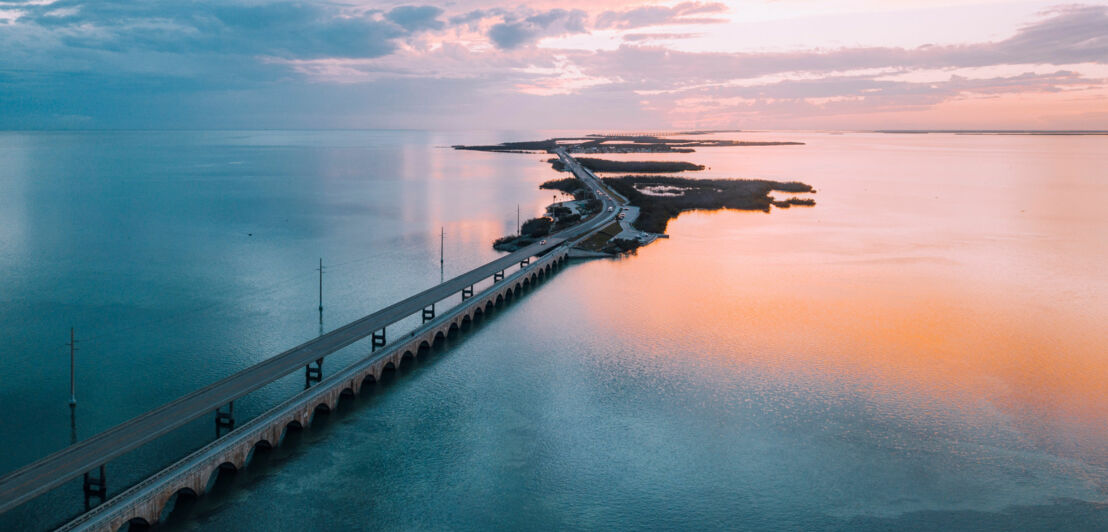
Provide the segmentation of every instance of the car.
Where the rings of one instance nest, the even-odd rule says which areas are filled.
[[[612,212],[613,211],[613,207],[611,206],[609,206],[607,210],[608,212]]]
[[[548,242],[545,239],[540,242],[540,245],[544,245]]]

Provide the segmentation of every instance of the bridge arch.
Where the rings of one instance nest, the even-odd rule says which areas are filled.
[[[327,416],[332,412],[332,406],[326,401],[318,403],[313,407],[312,407],[308,414],[308,424],[313,426],[320,415]]]
[[[154,525],[147,518],[139,516],[130,519],[121,525],[117,530],[124,530],[125,526],[128,531],[148,530]]]
[[[183,486],[171,492],[167,492],[158,499],[154,509],[157,513],[153,516],[153,522],[164,522],[176,507],[178,502],[183,498],[193,500],[199,498],[200,494],[196,490],[189,486]],[[139,525],[147,527],[152,526],[148,518],[139,517],[145,524]]]
[[[304,408],[304,404],[311,404],[317,401],[305,401],[297,406],[295,411],[276,415],[268,419],[274,422],[264,429],[233,439],[227,447],[235,447],[219,453],[217,460],[207,461],[189,474],[199,482],[207,478],[207,485],[179,485],[183,482],[178,476],[166,481],[162,485],[175,487],[157,507],[158,513],[148,517],[139,515],[133,522],[138,526],[154,524],[164,520],[161,512],[172,512],[174,502],[182,497],[198,497],[213,486],[222,475],[248,467],[256,450],[281,445],[289,430],[299,430],[309,427],[317,412],[330,412],[337,407],[341,398],[357,395],[366,382],[377,383],[383,370],[397,370],[404,361],[416,360],[419,356],[458,334],[478,319],[486,317],[497,306],[521,297],[523,293],[546,281],[564,265],[569,263],[569,258],[563,253],[540,259],[511,279],[497,284],[478,298],[466,300],[458,307],[442,314],[432,325],[438,329],[423,329],[419,336],[411,335],[377,353],[388,357],[370,359],[359,363],[357,375],[352,372],[347,382],[329,383],[331,387],[321,393],[317,390],[310,397],[321,402],[310,408]],[[147,510],[132,509],[130,516]],[[453,321],[443,323],[442,318],[451,317]],[[249,445],[239,445],[252,440],[246,438],[255,440]],[[125,519],[127,513],[114,518]],[[218,460],[219,466],[211,467]]]
[[[246,467],[251,463],[252,463],[256,453],[260,449],[270,449],[274,446],[264,437],[251,444],[246,449],[242,463],[242,467]]]
[[[223,475],[237,473],[238,469],[231,461],[223,461],[211,470],[207,477],[207,481],[203,489],[203,492],[210,492],[219,478]]]

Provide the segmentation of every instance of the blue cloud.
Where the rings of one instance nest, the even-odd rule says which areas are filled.
[[[445,23],[437,18],[444,12],[440,8],[428,5],[420,6],[406,5],[394,8],[385,14],[386,19],[410,32],[429,30],[440,30],[444,28]]]
[[[431,6],[403,6],[393,9],[382,19],[376,17],[377,11],[359,12],[333,4],[296,3],[283,1],[261,4],[233,4],[205,1],[184,2],[154,1],[141,2],[60,0],[49,5],[26,7],[27,14],[18,21],[57,31],[65,44],[73,47],[125,51],[146,50],[178,53],[213,52],[228,54],[268,55],[289,58],[343,57],[350,58],[370,58],[389,54],[395,50],[394,40],[419,30],[441,28],[443,24],[436,19],[441,10]]]
[[[489,31],[488,36],[498,48],[506,50],[513,49],[532,43],[542,38],[573,33],[582,33],[587,31],[586,24],[588,18],[586,12],[579,10],[552,9],[548,11],[529,16],[518,20],[512,17],[506,17],[504,22],[493,25]]]

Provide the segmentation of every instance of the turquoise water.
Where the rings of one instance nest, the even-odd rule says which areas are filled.
[[[576,264],[440,350],[329,414],[276,450],[259,451],[246,470],[220,475],[210,496],[179,503],[165,523],[172,529],[656,529],[1104,529],[1108,437],[1102,422],[1108,401],[1097,386],[1108,373],[1098,322],[1105,314],[1105,283],[1095,266],[1105,257],[1106,216],[1090,205],[1106,198],[1104,140],[1093,138],[912,137],[791,132],[753,136],[806,140],[807,147],[703,150],[687,158],[710,165],[711,176],[799,179],[819,188],[817,208],[761,213],[694,213],[670,223],[672,236],[625,259]],[[0,406],[9,417],[0,438],[0,472],[13,469],[69,443],[67,330],[75,326],[79,342],[77,437],[88,436],[318,334],[316,264],[325,259],[324,328],[333,328],[438,282],[439,229],[445,227],[447,277],[495,257],[488,242],[514,228],[517,204],[527,218],[551,199],[535,185],[555,175],[541,156],[456,152],[442,146],[546,137],[546,132],[265,132],[3,133],[0,139],[0,325],[3,329]],[[108,466],[109,491],[117,491],[212,438],[211,419],[202,419]],[[0,517],[0,529],[46,529],[81,511],[78,481]],[[236,412],[253,415],[303,386],[298,372],[236,403]],[[359,343],[327,360],[324,371],[367,351]]]

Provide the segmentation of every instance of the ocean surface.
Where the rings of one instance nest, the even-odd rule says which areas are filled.
[[[668,225],[670,236],[621,259],[576,263],[457,339],[295,433],[278,449],[257,451],[246,470],[218,474],[208,495],[167,508],[164,523],[169,530],[454,529],[1039,530],[1108,529],[1108,226],[1108,137],[792,132],[725,133],[713,137],[806,142],[803,146],[702,148],[691,154],[607,156],[611,158],[689,160],[710,168],[687,176],[800,180],[817,188],[813,208],[685,213]],[[0,132],[0,471],[5,473],[320,334],[318,260],[324,260],[323,330],[333,329],[439,282],[439,231],[443,231],[447,279],[498,256],[490,242],[552,200],[537,184],[557,176],[541,156],[454,151],[448,145],[541,139],[570,131],[126,131],[118,132]],[[206,417],[107,465],[108,493],[116,493],[213,438],[213,421]],[[49,529],[81,512],[80,479],[0,517],[0,530]],[[303,388],[299,371],[235,403],[240,422]],[[77,334],[77,409],[71,418],[69,405],[69,327]],[[367,353],[361,342],[325,360],[325,374]]]

